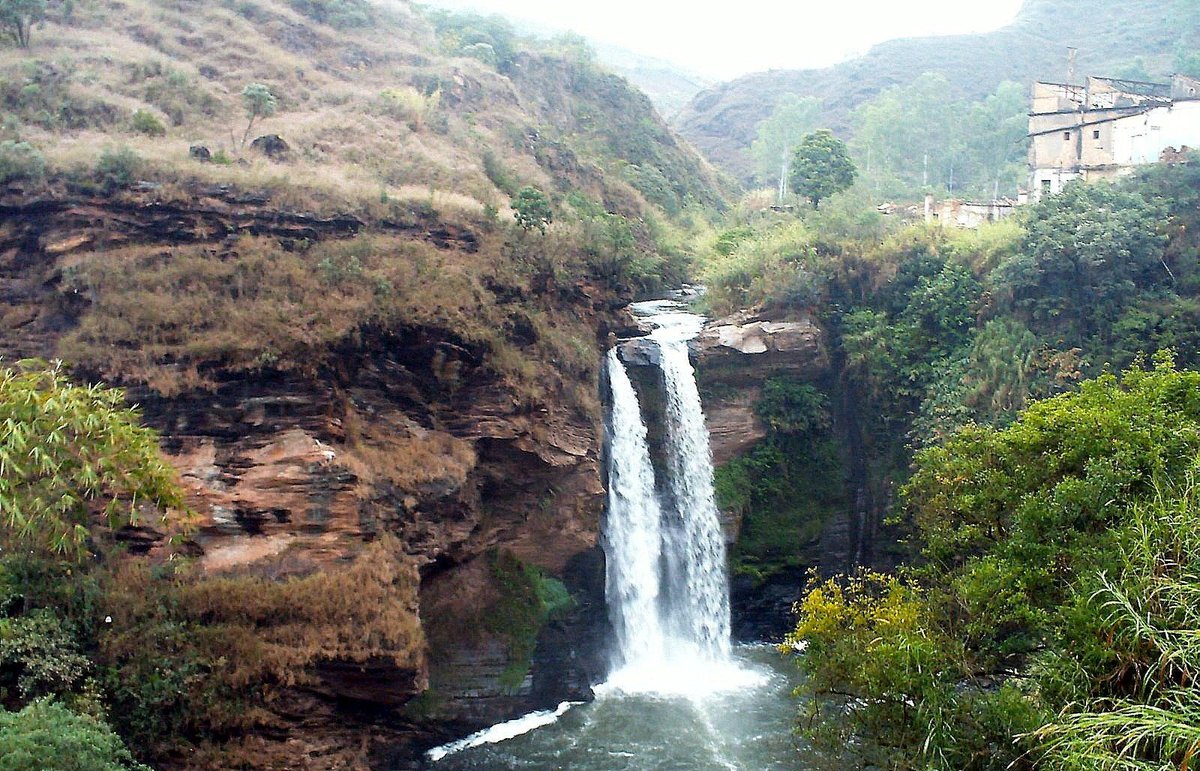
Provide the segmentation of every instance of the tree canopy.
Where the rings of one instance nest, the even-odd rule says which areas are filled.
[[[543,192],[531,186],[525,186],[519,190],[511,204],[516,222],[525,232],[535,228],[544,234],[547,226],[553,221],[553,211],[549,200]]]
[[[819,208],[821,201],[848,188],[853,184],[857,171],[844,142],[838,139],[826,128],[804,136],[794,153],[791,166],[791,180],[794,191],[810,200],[815,208]]]
[[[6,32],[18,46],[26,49],[29,45],[31,28],[46,18],[47,0],[0,0],[0,28]]]
[[[764,184],[774,182],[789,160],[790,155],[808,133],[817,128],[820,117],[820,101],[814,97],[800,97],[787,94],[779,103],[772,114],[758,125],[757,135],[749,150],[755,159],[757,178]]]
[[[275,114],[277,106],[277,100],[268,87],[261,83],[253,83],[246,86],[241,93],[243,102],[249,121],[242,140],[243,147],[256,119],[269,117]]]
[[[0,537],[11,545],[81,557],[86,551],[92,514],[102,514],[111,528],[139,522],[144,507],[157,513],[183,505],[174,470],[161,457],[154,432],[140,425],[138,413],[125,405],[123,392],[99,385],[83,386],[71,384],[58,364],[48,367],[37,361],[22,361],[14,367],[0,368],[0,505]]]

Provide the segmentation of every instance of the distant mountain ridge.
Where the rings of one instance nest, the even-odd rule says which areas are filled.
[[[898,39],[876,45],[864,55],[823,69],[775,70],[741,77],[701,92],[673,121],[678,130],[717,165],[742,179],[749,179],[754,167],[746,151],[755,137],[758,124],[771,114],[780,98],[788,94],[821,98],[826,125],[840,133],[846,132],[852,110],[890,86],[904,85],[929,70],[944,74],[961,97],[981,98],[1006,79],[1026,84],[1038,79],[1063,80],[1067,74],[1067,46],[1078,48],[1076,75],[1104,74],[1141,56],[1145,67],[1155,74],[1168,72],[1180,34],[1197,23],[1177,12],[1182,4],[1144,0],[1027,0],[1014,22],[991,33]]]

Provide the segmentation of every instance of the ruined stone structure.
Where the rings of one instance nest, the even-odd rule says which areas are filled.
[[[1039,82],[1034,84],[1029,126],[1030,199],[1035,200],[1059,192],[1066,183],[1074,179],[1094,180],[1120,176],[1141,165],[1158,161],[1165,151],[1176,152],[1186,147],[1200,147],[1200,80],[1178,75],[1169,83],[1155,83],[1088,76],[1084,85]]]

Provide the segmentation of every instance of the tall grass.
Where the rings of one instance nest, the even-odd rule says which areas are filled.
[[[1048,750],[1048,766],[1063,771],[1083,769],[1098,771],[1171,771],[1200,768],[1200,691],[1195,680],[1200,673],[1200,489],[1194,472],[1179,492],[1163,488],[1153,501],[1135,507],[1123,537],[1120,572],[1103,575],[1091,602],[1099,604],[1115,654],[1109,683],[1129,692],[1117,697],[1082,699],[1034,734]]]

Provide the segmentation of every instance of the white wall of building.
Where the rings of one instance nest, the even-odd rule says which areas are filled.
[[[1113,122],[1113,162],[1119,166],[1150,164],[1158,161],[1163,150],[1169,147],[1177,149],[1185,145],[1192,148],[1200,148],[1200,101],[1179,101],[1173,105],[1154,108],[1143,114],[1119,119]]]

